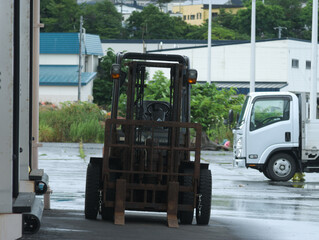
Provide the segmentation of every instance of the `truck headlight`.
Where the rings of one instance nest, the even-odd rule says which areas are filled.
[[[236,149],[241,149],[242,147],[242,137],[241,137],[237,140],[236,145]]]
[[[238,138],[238,139],[236,143],[236,156],[237,158],[241,158],[242,152],[242,137]]]

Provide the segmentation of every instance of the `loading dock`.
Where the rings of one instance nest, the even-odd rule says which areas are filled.
[[[28,0],[24,1],[16,0],[1,0],[0,19],[2,32],[0,36],[0,110],[1,114],[0,123],[0,134],[1,138],[0,149],[0,239],[16,239],[21,237],[23,232],[33,233],[38,231],[43,210],[43,202],[35,196],[44,194],[47,188],[48,181],[48,177],[43,171],[37,169],[37,164],[32,164],[33,154],[33,146],[37,146],[37,136],[34,136],[34,132],[38,132],[36,127],[32,132],[33,105],[38,103],[32,101],[33,93],[33,56],[32,52],[33,48],[33,33],[38,31],[38,27],[34,28],[33,17],[39,6],[39,1],[35,0]]]

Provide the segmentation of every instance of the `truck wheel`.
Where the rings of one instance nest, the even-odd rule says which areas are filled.
[[[190,211],[180,211],[179,213],[180,223],[183,224],[192,224],[194,214],[194,210]],[[184,204],[193,205],[194,203],[194,193],[192,192],[183,192],[181,195],[181,203]],[[182,185],[185,186],[193,186],[192,180],[192,176],[183,176],[182,179]],[[183,173],[193,173],[193,170],[189,169],[185,169],[184,168]]]
[[[98,164],[89,163],[87,169],[86,183],[85,202],[85,218],[90,219],[96,219],[99,208],[99,196],[100,178],[101,170]]]
[[[269,178],[268,170],[266,167],[263,171],[264,176],[269,179],[271,180],[270,176]]]
[[[211,204],[212,184],[212,180],[211,171],[207,169],[201,169],[200,176],[200,180],[198,194],[199,192],[199,198],[197,202],[196,213],[196,220],[198,225],[206,225],[209,223],[211,210]]]
[[[267,166],[269,178],[274,181],[287,181],[291,179],[294,175],[296,171],[296,164],[293,158],[289,155],[284,153],[274,155],[270,160]]]

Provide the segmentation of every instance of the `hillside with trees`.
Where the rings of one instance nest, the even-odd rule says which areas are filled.
[[[153,5],[149,5],[140,12],[133,12],[126,22],[122,23],[122,18],[120,13],[118,13],[115,7],[109,0],[105,0],[94,4],[77,4],[75,0],[41,0],[41,22],[46,25],[41,31],[50,32],[79,32],[79,21],[81,14],[84,19],[84,27],[88,33],[97,34],[103,39],[203,39],[207,39],[207,22],[199,26],[190,25],[185,22],[179,17],[172,17],[167,13],[162,12],[159,8]],[[285,28],[282,32],[282,37],[286,37],[304,39],[310,39],[311,35],[312,11],[312,0],[263,0],[257,0],[256,7],[256,38],[261,39],[276,38],[279,32],[274,28],[280,26]],[[219,15],[212,20],[212,40],[244,40],[250,38],[251,0],[244,0],[243,2],[245,7],[234,14],[223,9]]]

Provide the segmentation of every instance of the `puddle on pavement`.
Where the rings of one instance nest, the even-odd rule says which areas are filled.
[[[287,182],[277,182],[269,181],[268,184],[274,186],[280,186],[296,188],[311,189],[319,189],[319,182]]]
[[[213,195],[212,204],[212,215],[219,216],[225,216],[240,217],[264,219],[273,219],[284,220],[311,221],[318,222],[319,209],[315,209],[312,207],[314,202],[318,202],[318,198],[314,198],[294,197],[289,198],[285,195],[275,198],[271,196],[243,196],[232,197],[228,195],[222,196],[221,195],[217,196]]]

